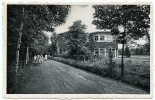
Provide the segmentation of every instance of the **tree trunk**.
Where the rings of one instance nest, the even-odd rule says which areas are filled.
[[[20,31],[19,33],[17,46],[16,55],[16,62],[15,66],[16,70],[16,75],[18,71],[18,70],[19,56],[20,47],[21,43],[22,32],[23,28],[23,22],[21,22],[20,28],[19,32]]]
[[[149,41],[150,44],[150,36],[147,30],[146,31],[146,35]]]
[[[123,38],[122,50],[122,57],[121,61],[122,59],[121,63],[122,61],[121,66],[121,77],[125,76],[124,75],[124,61],[123,60],[124,56],[123,58],[124,52],[124,40]]]
[[[29,55],[29,47],[27,45],[27,62],[28,62],[30,58]]]
[[[24,68],[26,64],[26,60],[27,52],[27,44],[25,44],[24,52],[23,57],[23,64],[22,68]]]
[[[17,46],[16,54],[16,58],[15,69],[17,75],[18,69],[19,65],[18,67],[19,59],[19,54],[21,42],[22,32],[24,24],[22,20],[20,24],[22,24],[20,26],[18,39]],[[24,16],[24,9],[23,7],[23,13],[22,11],[23,14],[23,18]]]

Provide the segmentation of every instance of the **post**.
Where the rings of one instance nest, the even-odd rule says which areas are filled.
[[[98,48],[98,56],[100,53],[100,48]]]
[[[117,58],[118,56],[118,48],[117,50]]]
[[[106,55],[106,48],[104,49],[105,51],[105,57]]]
[[[116,48],[115,51],[115,59],[117,55],[116,54]]]
[[[112,48],[109,48],[109,54],[110,62],[110,66],[112,63]]]
[[[123,59],[124,51],[124,35],[123,37],[123,41],[122,44],[123,42],[122,47],[122,53],[121,66],[121,79],[124,75],[124,63]],[[123,32],[123,34],[124,34],[124,33]]]

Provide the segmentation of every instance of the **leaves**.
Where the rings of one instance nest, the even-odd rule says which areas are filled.
[[[66,37],[68,39],[68,43],[69,53],[71,55],[77,55],[84,54],[88,54],[89,50],[88,52],[88,48],[85,47],[86,39],[86,35],[85,30],[87,26],[84,24],[83,25],[81,20],[76,20],[78,21],[73,22],[73,25],[69,27],[69,31]]]
[[[116,35],[120,33],[118,29],[119,26],[123,26],[126,30],[126,34],[132,34],[132,37],[138,36],[139,37],[144,36],[142,35],[148,34],[146,30],[150,27],[150,17],[149,19],[150,11],[150,6],[148,5],[94,5],[93,7],[95,10],[94,16],[94,20],[93,20],[92,24],[96,25],[96,28],[99,29],[111,29],[112,34],[114,34]]]
[[[48,44],[48,36],[47,36],[42,32],[44,31],[48,31],[53,32],[54,30],[53,26],[58,26],[64,23],[65,23],[66,19],[70,9],[70,6],[68,5],[16,5],[12,4],[7,6],[7,23],[8,39],[8,43],[7,41],[9,52],[8,50],[8,55],[13,55],[15,54],[16,46],[18,38],[19,32],[22,31],[22,44],[21,48],[23,48],[25,44],[29,44],[28,45],[31,49],[31,51],[29,52],[34,51],[40,53],[44,51]],[[24,24],[23,30],[20,30],[20,23],[23,22]],[[14,52],[11,52],[10,48],[11,48],[14,47]],[[23,12],[24,9],[24,14]]]

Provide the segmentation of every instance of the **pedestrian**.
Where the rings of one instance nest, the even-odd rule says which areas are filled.
[[[47,59],[47,55],[45,55],[45,61]]]
[[[36,65],[37,63],[37,56],[35,54],[34,57],[33,63]]]
[[[40,56],[41,62],[42,64],[43,61],[43,55]]]
[[[37,55],[37,64],[41,63],[40,62],[40,55]]]

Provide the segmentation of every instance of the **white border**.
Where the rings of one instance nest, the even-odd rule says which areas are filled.
[[[26,94],[22,95],[9,95],[3,94],[8,97],[15,98],[18,96],[18,98],[22,97],[27,98],[33,98],[37,97],[38,98],[43,98],[41,97],[46,98],[52,98],[50,97],[55,98],[63,99],[66,98],[110,98],[108,97],[117,98],[150,98],[148,97],[152,96],[153,93],[152,92],[154,90],[152,90],[151,91],[151,95],[123,95],[119,94],[115,95],[109,94],[102,94],[104,95],[100,94],[101,95],[95,94],[85,95],[81,94],[77,94],[69,95],[69,96],[65,94],[66,95],[58,94],[51,94],[53,95],[49,94],[50,95],[46,94],[47,95],[43,94],[35,94],[31,95],[30,94],[28,95],[24,95]],[[151,62],[153,62],[153,50],[152,45],[153,47],[153,42],[152,42],[151,43],[151,51],[152,49],[151,55],[152,57]],[[151,33],[153,33],[153,24],[153,20],[151,17],[151,25],[150,30],[151,28]],[[151,69],[150,68],[151,74],[152,77],[153,75],[153,70],[151,66],[153,65],[150,65]],[[150,37],[151,41],[153,40],[153,34],[152,34],[151,38],[152,37],[151,39]],[[3,85],[3,89],[4,89],[5,85],[4,83]],[[3,21],[3,25],[4,27],[5,25]],[[3,40],[5,36],[6,39],[6,37],[5,35],[3,38]],[[3,62],[4,65],[6,62]],[[134,4],[132,3],[130,2],[130,4]],[[151,76],[151,80],[153,79]],[[151,84],[151,88],[152,89],[152,86]],[[45,0],[44,0],[45,2],[47,1]],[[60,0],[56,1],[58,2]],[[64,2],[66,0],[62,1]],[[137,2],[139,1],[137,0],[136,0]],[[4,28],[3,26],[3,31],[4,29]],[[3,45],[4,49],[5,49],[5,48]],[[80,1],[82,0],[77,0]],[[97,2],[96,0],[94,1]],[[120,4],[119,1],[118,3]],[[147,3],[146,1],[145,4]],[[3,82],[5,81],[4,79]],[[30,0],[26,0],[28,1]],[[103,4],[105,4],[104,2]],[[75,5],[77,5],[76,3]],[[151,6],[153,6],[152,4]],[[2,40],[1,38],[0,40]],[[1,59],[0,61],[2,61]],[[121,3],[122,5],[122,2]],[[152,12],[153,14],[153,11]],[[4,52],[3,53],[4,55]]]

